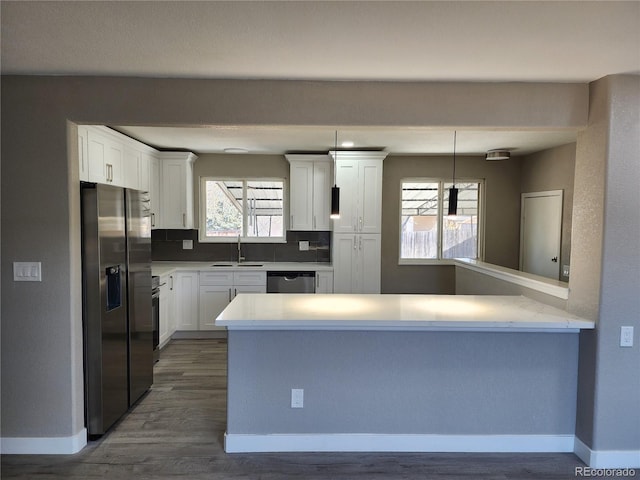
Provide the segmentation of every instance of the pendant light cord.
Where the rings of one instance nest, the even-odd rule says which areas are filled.
[[[455,189],[455,180],[456,156],[456,143],[457,131],[454,130],[454,138],[453,157],[453,186]]]
[[[337,130],[335,132],[335,139],[334,158],[334,187],[338,186],[337,185],[337,171],[336,173],[337,165],[337,154],[338,156],[337,147],[337,135],[338,137]]]

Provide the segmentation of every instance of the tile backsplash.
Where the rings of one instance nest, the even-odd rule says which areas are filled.
[[[281,262],[331,262],[330,246],[331,238],[331,231],[287,231],[286,243],[241,243],[242,253],[246,261]],[[198,230],[152,230],[152,260],[157,261],[237,261],[237,243],[198,243]],[[299,241],[309,241],[309,251],[299,251]],[[193,240],[193,249],[183,249],[183,240]]]

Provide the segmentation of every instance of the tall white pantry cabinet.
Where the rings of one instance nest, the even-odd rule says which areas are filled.
[[[334,158],[336,167],[336,183],[340,190],[340,217],[333,222],[333,240],[332,251],[334,271],[334,293],[380,293],[381,267],[381,237],[382,183],[383,161],[387,154],[383,152],[351,151],[333,151],[329,153]]]

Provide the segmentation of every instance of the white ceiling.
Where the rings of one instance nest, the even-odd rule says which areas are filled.
[[[1,0],[2,74],[110,75],[164,77],[340,80],[588,82],[609,74],[640,72],[640,1],[313,1],[25,1]],[[231,147],[247,148],[251,153],[278,153],[295,150],[325,150],[333,144],[333,130],[278,127],[248,128],[151,129],[138,127],[127,129],[131,135],[159,147],[192,149],[199,152],[218,151]],[[348,136],[360,147],[383,147],[394,153],[439,153],[451,151],[453,132],[444,130],[368,129],[341,131],[340,138]],[[509,147],[522,154],[575,140],[575,132],[461,132],[458,142],[460,153],[481,153],[490,148]]]

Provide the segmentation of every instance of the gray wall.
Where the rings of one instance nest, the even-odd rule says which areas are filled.
[[[509,434],[572,435],[574,431],[578,342],[578,334],[437,332],[272,331],[250,332],[230,331],[229,336],[228,433],[388,433],[472,435]],[[292,388],[304,388],[304,409],[290,409],[290,392]]]
[[[640,450],[640,324],[638,316],[640,304],[640,217],[638,213],[640,176],[639,146],[640,142],[640,76],[612,76],[591,84],[589,126],[578,138],[577,146],[572,246],[573,269],[570,281],[569,310],[598,321],[595,332],[581,333],[580,346],[579,389],[576,434],[587,446],[597,450]],[[624,325],[635,326],[634,348],[619,348],[620,327]]]
[[[566,309],[567,301],[563,299],[493,277],[486,274],[470,270],[466,268],[455,266],[455,293],[459,295],[522,295],[543,303],[562,309]]]
[[[78,433],[83,426],[79,201],[78,173],[72,140],[67,148],[67,121],[112,125],[252,125],[435,126],[527,128],[581,128],[587,123],[588,86],[583,84],[467,83],[252,81],[94,77],[39,77],[3,76],[1,83],[1,164],[2,324],[2,378],[1,409],[3,437],[44,437],[69,436]],[[12,261],[43,261],[42,283],[13,283]],[[635,287],[623,285],[618,293],[632,295]],[[586,259],[575,261],[571,264],[575,272]],[[629,256],[618,252],[624,262]],[[599,284],[599,277],[589,280]]]
[[[388,156],[383,163],[382,254],[382,293],[416,293],[453,294],[455,290],[454,266],[431,266],[399,265],[400,195],[401,179],[411,177],[424,177],[449,178],[452,174],[452,157],[426,156]],[[490,263],[518,269],[519,253],[520,177],[520,160],[516,157],[508,161],[488,162],[482,157],[456,157],[456,178],[484,179],[486,188],[485,203],[485,261]]]
[[[566,145],[542,151],[522,158],[521,192],[526,193],[555,190],[563,190],[563,202],[560,265],[569,265],[571,250],[571,233],[573,202],[573,194],[575,167],[576,143]],[[559,280],[568,282],[569,277],[563,276],[561,267]]]

